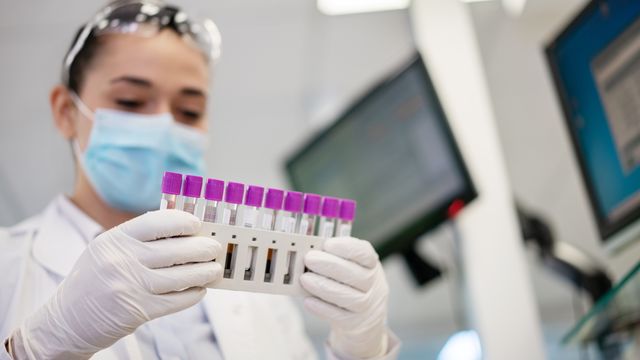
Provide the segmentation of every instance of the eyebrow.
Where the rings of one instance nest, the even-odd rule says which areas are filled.
[[[187,87],[189,88],[184,88],[180,91],[182,95],[191,96],[202,97],[206,97],[206,96],[205,92],[197,88]]]
[[[149,80],[132,76],[120,76],[122,77],[118,77],[111,80],[111,83],[124,82],[143,87],[152,87],[152,83]]]

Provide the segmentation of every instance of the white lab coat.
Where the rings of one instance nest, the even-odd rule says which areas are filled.
[[[67,219],[63,218],[54,205],[50,204],[41,215],[29,219],[9,229],[0,229],[0,344],[25,318],[48,300],[86,246],[82,237]],[[204,308],[216,336],[217,344],[226,359],[306,359],[316,359],[316,355],[305,332],[302,320],[293,303],[288,297],[218,290],[210,290],[203,300]],[[135,359],[141,356],[134,336],[129,336],[97,354],[93,358],[106,359],[122,358],[119,354],[127,354],[126,358]],[[384,359],[397,358],[399,343],[390,333],[390,351]],[[0,348],[0,360],[10,359],[2,344]],[[326,347],[327,359],[339,359],[332,353],[330,348]]]

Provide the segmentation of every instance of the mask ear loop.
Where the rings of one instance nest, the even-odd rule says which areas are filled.
[[[84,117],[90,121],[93,122],[94,113],[90,110],[88,106],[82,101],[75,91],[70,90],[70,95],[73,102]],[[74,138],[71,142],[73,152],[77,160],[81,162],[82,156],[83,154],[80,148],[77,138]]]

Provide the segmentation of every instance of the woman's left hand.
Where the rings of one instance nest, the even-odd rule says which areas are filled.
[[[337,355],[352,358],[366,359],[384,356],[388,349],[388,334],[386,325],[387,311],[387,304],[389,289],[378,255],[369,242],[350,237],[328,238],[324,244],[324,251],[310,251],[305,258],[305,265],[310,271],[300,277],[301,284],[312,296],[305,299],[304,304],[307,310],[328,321],[331,325],[329,344]]]

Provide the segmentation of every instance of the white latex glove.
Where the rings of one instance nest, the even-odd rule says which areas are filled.
[[[35,313],[26,319],[12,337],[16,353],[25,355],[30,359],[85,359],[102,349],[110,346],[121,338],[135,331],[137,327],[152,319],[188,308],[201,300],[206,292],[204,286],[218,280],[222,273],[221,264],[210,261],[219,256],[222,250],[220,244],[211,238],[188,236],[197,233],[201,226],[199,220],[194,216],[178,210],[162,210],[145,214],[118,226],[100,235],[92,241],[78,259],[70,273],[60,285],[52,298]]]
[[[338,356],[349,358],[364,359],[379,357],[386,354],[388,346],[388,335],[386,326],[388,290],[388,285],[377,254],[369,242],[350,237],[328,238],[324,244],[324,251],[309,251],[305,257],[305,265],[310,271],[300,276],[301,285],[313,296],[305,298],[304,303],[307,310],[328,321],[332,325],[328,344]]]

